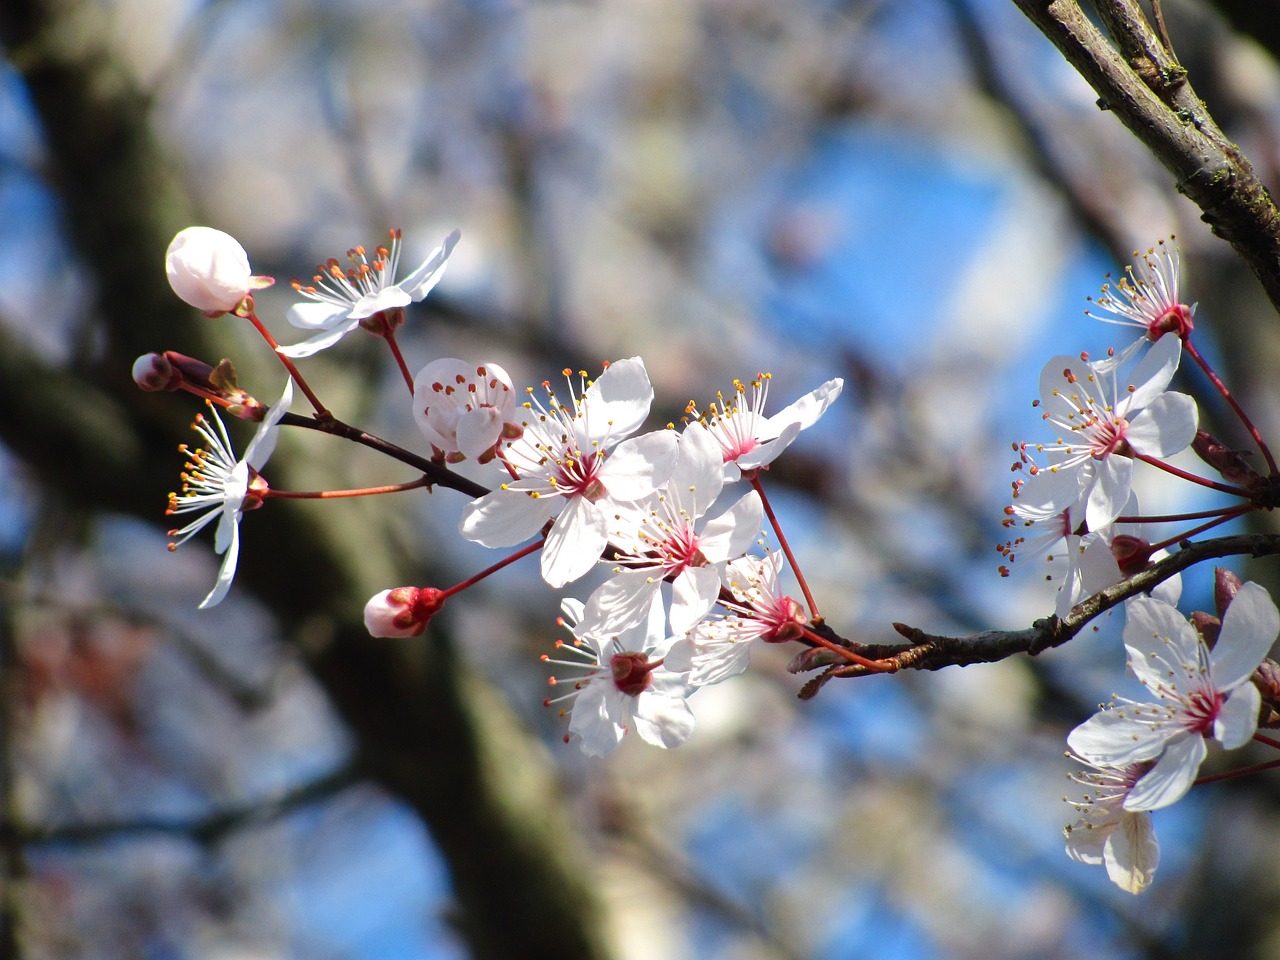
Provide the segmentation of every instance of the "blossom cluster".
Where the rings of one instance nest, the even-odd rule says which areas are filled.
[[[212,366],[171,351],[138,358],[133,377],[144,390],[186,390],[206,399],[209,411],[194,424],[204,446],[193,451],[167,512],[197,516],[172,532],[174,548],[214,521],[222,568],[201,608],[221,602],[235,577],[242,515],[274,497],[335,497],[393,493],[444,483],[470,495],[459,524],[460,537],[507,553],[501,561],[453,587],[395,586],[368,599],[363,618],[372,637],[419,637],[449,598],[523,557],[538,553],[541,578],[553,589],[568,588],[595,572],[598,585],[582,598],[566,597],[560,624],[569,632],[543,660],[554,668],[552,703],[569,717],[565,738],[593,757],[609,754],[633,728],[641,740],[666,749],[685,743],[694,729],[693,693],[745,671],[755,642],[802,644],[792,670],[826,668],[813,690],[830,677],[897,671],[908,659],[839,639],[826,625],[771,508],[761,479],[775,459],[840,397],[842,380],[829,380],[773,414],[767,412],[771,375],[739,381],[703,409],[691,401],[681,422],[646,431],[655,393],[641,357],[607,363],[598,377],[565,369],[562,382],[519,388],[499,362],[440,357],[411,374],[395,341],[406,307],[425,298],[440,280],[460,237],[455,230],[408,275],[398,280],[401,234],[392,230],[388,245],[348,250],[348,267],[331,258],[292,288],[304,299],[285,315],[307,338],[281,347],[256,317],[252,293],[274,281],[253,275],[244,248],[221,231],[196,226],[177,234],[165,264],[174,292],[210,317],[230,313],[255,325],[291,375],[279,400],[268,406],[238,387],[229,361]],[[1162,243],[1095,299],[1098,319],[1139,328],[1139,339],[1102,357],[1055,355],[1042,368],[1038,401],[1047,436],[1014,444],[1016,478],[1003,523],[1011,536],[998,548],[1006,561],[1044,556],[1057,587],[1057,621],[1084,624],[1104,608],[1088,602],[1153,565],[1191,537],[1251,511],[1280,506],[1280,470],[1259,433],[1192,343],[1195,308],[1180,301],[1178,254]],[[1180,579],[1153,571],[1148,590],[1127,592],[1124,637],[1129,669],[1154,700],[1138,701],[1118,696],[1068,736],[1069,755],[1086,768],[1072,776],[1086,793],[1073,801],[1079,818],[1067,831],[1067,853],[1079,862],[1104,864],[1113,882],[1135,894],[1150,885],[1160,858],[1150,813],[1178,801],[1195,782],[1210,739],[1231,750],[1253,740],[1280,746],[1257,732],[1260,714],[1280,714],[1280,668],[1265,659],[1280,630],[1280,614],[1264,588],[1219,571],[1217,616],[1179,614]],[[357,327],[385,341],[402,371],[422,453],[392,453],[422,472],[420,479],[396,486],[310,493],[273,489],[261,474],[298,390],[316,410],[312,425],[337,425],[293,362],[335,346]],[[1255,440],[1268,474],[1201,429],[1195,401],[1170,387],[1185,355],[1200,366]],[[1180,516],[1143,516],[1133,484],[1137,464],[1237,499],[1228,506]],[[218,410],[259,424],[244,457],[236,458]],[[1202,476],[1170,462],[1190,450],[1221,479]],[[463,460],[493,477],[489,487],[451,472]],[[1148,538],[1156,522],[1194,524],[1159,541]],[[783,586],[789,570],[801,597]]]

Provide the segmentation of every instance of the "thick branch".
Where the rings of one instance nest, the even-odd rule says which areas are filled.
[[[1113,112],[1175,177],[1177,189],[1197,204],[1215,233],[1228,241],[1257,276],[1273,304],[1280,311],[1280,215],[1265,186],[1257,179],[1249,162],[1224,135],[1185,79],[1185,72],[1164,49],[1132,3],[1118,0],[1097,3],[1124,54],[1116,50],[1073,0],[1013,0],[1025,15],[1040,29],[1099,95],[1100,106]]]

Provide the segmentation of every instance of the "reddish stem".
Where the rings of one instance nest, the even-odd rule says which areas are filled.
[[[397,363],[411,395],[414,393],[414,379],[409,370],[396,340],[394,330],[388,323],[383,335]]]
[[[279,352],[279,344],[266,328],[257,316],[255,311],[251,310],[248,318],[275,353],[278,358],[283,364],[298,387],[304,394],[315,410],[317,417],[327,420],[331,415],[311,389],[291,359]]]
[[[1134,452],[1130,455],[1135,459],[1142,461],[1189,482],[1195,483],[1222,492],[1241,497],[1252,497],[1251,493],[1243,487],[1216,482],[1190,473],[1149,455]]]
[[[454,586],[442,591],[443,595],[447,597],[466,589],[502,569],[506,566],[542,548],[545,543],[545,535],[533,543],[521,549],[504,559],[496,563]]]
[[[877,661],[866,658],[845,647],[831,641],[823,637],[806,627],[801,627],[805,637],[816,644],[834,652],[853,663],[862,667],[871,672],[881,673],[890,672],[896,672],[897,666],[887,661]]]
[[[1193,781],[1193,785],[1202,785],[1236,778],[1274,768],[1280,766],[1280,759],[1279,759],[1228,772],[1199,778]]]
[[[1169,548],[1175,544],[1180,543],[1211,528],[1248,513],[1255,508],[1251,505],[1245,505],[1225,512],[1217,518],[1190,530],[1182,532],[1159,543],[1151,544],[1152,551]]]
[[[425,476],[402,484],[353,489],[329,491],[281,491],[269,489],[265,496],[269,498],[300,499],[326,499],[365,496],[407,491],[429,486],[433,482]]]
[[[1228,389],[1219,378],[1188,338],[1183,341],[1184,349],[1197,363],[1210,379],[1249,432],[1267,462],[1270,474],[1273,477],[1280,473],[1277,463],[1256,427]]]
[[[760,497],[763,508],[781,548],[803,592],[811,617],[815,619],[821,618],[817,605],[804,576],[772,509],[758,476],[758,471],[751,471],[748,478],[751,485]]]
[[[1280,742],[1259,732],[1255,732],[1252,738],[1256,741],[1280,750]]]

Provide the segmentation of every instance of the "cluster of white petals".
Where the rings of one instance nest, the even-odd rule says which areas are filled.
[[[1246,744],[1256,731],[1260,702],[1259,690],[1249,681],[1280,632],[1280,615],[1266,590],[1255,583],[1243,584],[1226,610],[1217,641],[1211,650],[1197,631],[1172,605],[1149,596],[1129,601],[1124,637],[1130,670],[1157,699],[1148,703],[1120,699],[1076,728],[1067,739],[1071,750],[1091,764],[1116,768],[1151,760],[1155,763],[1133,786],[1124,801],[1126,811],[1154,810],[1175,803],[1190,788],[1207,753],[1207,740],[1214,739],[1230,750]]]

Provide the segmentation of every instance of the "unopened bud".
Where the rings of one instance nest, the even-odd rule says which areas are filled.
[[[1212,649],[1216,644],[1221,631],[1221,619],[1203,611],[1193,611],[1188,619],[1208,648]]]
[[[208,227],[196,226],[181,230],[171,242],[166,253],[166,271],[171,288],[186,303],[211,315],[236,310],[253,289],[270,285],[274,281],[270,278],[252,276],[247,253],[238,241],[225,232]]]
[[[1247,460],[1248,452],[1229,449],[1206,431],[1198,431],[1192,442],[1192,449],[1201,459],[1218,472],[1228,482],[1252,488],[1256,484],[1261,482],[1262,478],[1249,464]]]
[[[387,638],[410,637],[422,634],[432,616],[442,608],[445,598],[444,592],[435,588],[406,586],[383,591],[370,599],[364,608],[364,623],[371,636]]]
[[[1227,609],[1241,587],[1243,582],[1235,573],[1226,568],[1216,566],[1214,578],[1214,595],[1215,607],[1219,617],[1225,616]]]
[[[141,389],[148,392],[175,391],[183,386],[183,376],[164,354],[150,353],[138,357],[133,364],[132,375],[136,385]]]
[[[1264,659],[1252,677],[1252,681],[1261,694],[1262,706],[1259,723],[1261,727],[1272,728],[1280,726],[1280,665],[1270,658]]]

